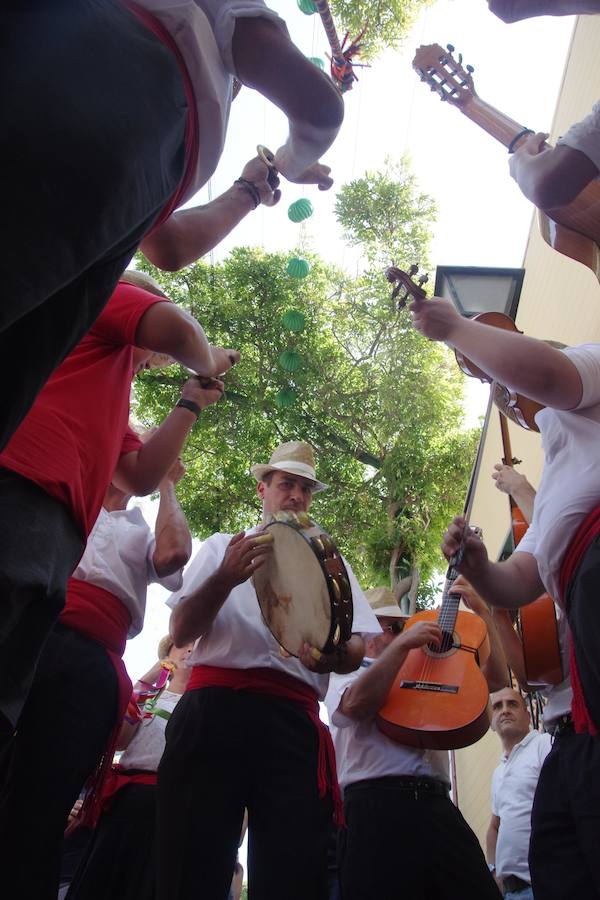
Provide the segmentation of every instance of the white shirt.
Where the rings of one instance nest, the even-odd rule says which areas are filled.
[[[138,0],[139,4],[158,18],[175,42],[182,56],[193,87],[198,115],[199,133],[199,148],[197,168],[182,202],[189,200],[208,180],[214,172],[223,150],[232,99],[233,77],[236,73],[232,52],[232,41],[236,19],[260,17],[269,19],[287,34],[287,29],[282,19],[261,0]],[[292,178],[300,174],[317,159],[318,153],[314,148],[316,140],[322,146],[325,129],[314,131],[304,124],[291,122],[288,142],[276,154],[276,164],[284,176]],[[338,128],[331,130],[330,139],[332,144]]]
[[[584,153],[600,171],[600,100],[593,107],[591,112],[587,117],[571,126],[565,135],[559,138],[557,142],[558,145],[566,145]]]
[[[109,512],[102,508],[88,539],[85,551],[72,577],[95,585],[111,593],[123,603],[131,614],[131,622],[127,638],[132,638],[141,631],[145,613],[147,586],[151,583],[158,583],[168,590],[176,590],[183,584],[182,569],[161,579],[154,568],[153,557],[156,545],[154,537],[138,506],[130,509]]]
[[[343,694],[373,661],[365,658],[363,666],[356,671],[347,675],[331,674],[329,689],[325,699],[330,721],[330,729],[335,749],[338,778],[342,788],[359,781],[387,776],[401,776],[428,777],[450,783],[447,751],[423,750],[402,745],[391,740],[378,729],[374,718],[357,721],[346,716],[339,708]]]
[[[165,735],[167,720],[160,716],[153,715],[150,719],[143,719],[129,745],[121,755],[119,761],[120,766],[126,769],[139,769],[152,772],[156,771],[164,751],[166,742]],[[156,708],[164,710],[171,713],[183,695],[164,689],[156,704]]]
[[[544,760],[551,748],[552,738],[548,735],[531,730],[523,740],[514,747],[509,755],[504,754],[492,777],[492,813],[500,818],[500,824],[496,848],[496,872],[499,877],[514,875],[526,881],[531,882],[528,864],[529,841],[531,828],[531,810],[539,776]]]
[[[559,590],[559,571],[565,552],[584,518],[600,501],[600,344],[587,344],[563,350],[576,366],[581,377],[583,388],[582,400],[576,409],[567,411],[547,408],[537,413],[535,419],[540,429],[545,460],[543,474],[535,501],[532,523],[514,552],[527,552],[535,556],[541,580],[547,591],[556,601],[561,602]]]
[[[263,621],[256,593],[251,581],[247,580],[233,589],[227,598],[207,632],[200,637],[189,660],[189,665],[212,665],[221,667],[242,669],[264,667],[276,669],[307,683],[324,699],[330,676],[311,672],[295,657],[285,658],[281,655],[279,645]],[[169,598],[167,604],[173,609],[218,569],[232,535],[217,533],[206,540],[186,571],[182,589]],[[348,563],[345,561],[352,590],[354,611],[353,632],[381,632],[380,627]],[[256,528],[246,533],[253,534]]]

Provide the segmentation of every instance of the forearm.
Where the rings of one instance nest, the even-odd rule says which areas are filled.
[[[396,677],[409,652],[403,641],[398,638],[376,659],[344,693],[341,703],[341,712],[353,719],[360,720],[375,716],[386,700]]]
[[[514,488],[511,495],[519,507],[527,523],[530,524],[533,518],[534,504],[536,495],[536,491],[528,481],[524,481]]]
[[[486,859],[488,863],[495,865],[496,861],[496,850],[498,835],[498,826],[492,821],[488,827],[486,834]]]
[[[492,378],[511,389],[547,406],[562,409],[573,409],[581,401],[582,393],[581,379],[576,368],[566,355],[540,341],[515,332],[510,332],[461,317],[456,319],[446,341],[471,360]]]
[[[121,457],[113,476],[113,482],[117,488],[127,493],[139,496],[144,496],[156,490],[162,480],[180,455],[186,439],[196,421],[196,414],[188,409],[176,406],[138,451]]]
[[[493,613],[493,619],[503,647],[507,663],[511,670],[514,674],[521,688],[525,690],[529,690],[525,669],[523,650],[521,641],[514,627],[508,610],[504,609],[495,609]]]
[[[176,271],[194,262],[209,252],[227,236],[254,208],[251,196],[238,184],[234,184],[224,193],[210,203],[206,205],[176,212],[163,224],[142,241],[140,248],[143,254],[156,266],[166,271]]]
[[[160,577],[164,577],[182,568],[188,561],[191,555],[192,545],[191,533],[185,516],[177,500],[173,483],[169,481],[162,483],[160,487],[160,500],[155,529],[155,540],[156,544],[153,561],[156,572]]]
[[[237,20],[232,45],[237,72],[241,81],[260,92],[284,112],[290,124],[290,136],[285,151],[277,151],[276,164],[285,177],[294,178],[315,161],[330,147],[342,123],[344,106],[341,96],[333,83],[298,50],[285,33],[272,22],[259,17]]]
[[[517,553],[505,562],[497,563],[487,562],[473,570],[460,567],[464,575],[486,602],[492,606],[507,609],[515,609],[530,603],[540,595],[544,590],[534,557],[529,554]]]
[[[524,195],[539,208],[548,210],[561,207],[570,203],[598,173],[597,168],[584,153],[565,145],[560,145],[546,150],[536,155],[530,155],[526,153],[515,155],[512,168],[513,175]]]
[[[489,0],[489,10],[507,23],[512,23],[533,17],[546,16],[560,16],[590,14],[596,14],[600,12],[600,0],[513,0],[509,2],[505,0]]]
[[[508,672],[508,665],[504,650],[503,645],[496,627],[494,618],[490,612],[480,615],[486,626],[490,645],[490,655],[482,667],[482,671],[486,679],[490,693],[497,691],[504,687],[510,686]]]
[[[174,304],[165,302],[154,305],[141,317],[136,330],[135,344],[140,347],[170,356],[197,374],[209,377],[217,374],[211,346],[201,326],[192,316]]]
[[[172,611],[170,622],[170,632],[176,645],[183,646],[195,640],[208,630],[232,589],[232,585],[225,581],[219,568],[201,584],[198,589],[187,597]]]

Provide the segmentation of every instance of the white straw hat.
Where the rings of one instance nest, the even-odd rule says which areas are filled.
[[[308,479],[313,482],[313,492],[325,490],[328,486],[316,479],[316,470],[313,449],[311,445],[305,442],[297,441],[290,441],[279,445],[273,452],[268,464],[254,464],[250,470],[258,482],[262,481],[269,472],[276,471],[281,471]]]

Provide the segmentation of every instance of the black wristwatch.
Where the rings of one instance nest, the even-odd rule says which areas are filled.
[[[180,398],[176,404],[176,407],[184,408],[189,410],[195,414],[197,419],[200,415],[201,411],[201,407],[194,401],[183,398]]]

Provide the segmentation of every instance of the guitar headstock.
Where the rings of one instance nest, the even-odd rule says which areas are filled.
[[[454,48],[450,43],[445,50],[436,44],[423,45],[417,49],[412,65],[422,81],[429,85],[432,91],[436,91],[441,99],[459,107],[464,106],[476,96],[472,74],[474,70],[472,66],[466,65],[463,69],[462,60],[462,54],[458,54],[458,59],[453,58]]]
[[[422,286],[427,283],[429,279],[427,274],[423,274],[419,276],[418,283],[413,280],[418,273],[419,268],[417,264],[413,264],[408,273],[400,269],[393,266],[389,267],[385,270],[385,274],[388,281],[395,285],[390,299],[396,299],[402,290],[404,291],[398,301],[398,310],[404,309],[410,296],[421,300],[426,298],[426,294]]]

